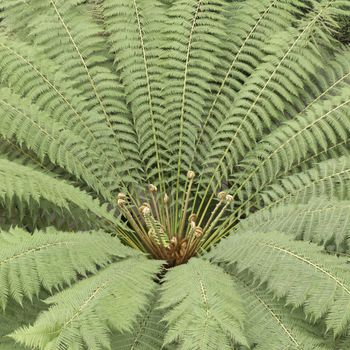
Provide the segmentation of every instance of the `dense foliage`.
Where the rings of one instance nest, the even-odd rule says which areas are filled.
[[[345,350],[350,348],[350,225],[350,48],[336,40],[339,35],[339,20],[349,20],[350,0],[245,0],[0,0],[0,307],[0,350],[40,349],[45,350],[178,350],[281,350]]]

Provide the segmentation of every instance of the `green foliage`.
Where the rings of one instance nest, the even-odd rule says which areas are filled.
[[[287,306],[281,301],[273,300],[270,293],[254,286],[254,284],[248,284],[244,279],[239,282],[240,289],[240,293],[244,296],[246,308],[248,313],[246,326],[248,339],[252,348],[257,349],[275,349],[282,348],[293,350],[297,350],[303,348],[307,349],[330,350],[334,349],[335,344],[331,336],[326,336],[320,337],[319,334],[326,331],[324,325],[318,324],[310,324],[305,321],[305,314],[299,309],[294,310]]]
[[[188,264],[182,265],[167,273],[162,289],[161,308],[169,310],[164,319],[169,324],[169,329],[165,337],[165,345],[175,341],[180,343],[179,349],[231,349],[234,343],[247,344],[242,328],[244,316],[241,299],[230,276],[226,274],[219,268],[199,259],[193,258]],[[219,280],[220,286],[219,290],[217,284]]]
[[[34,322],[38,312],[45,309],[45,304],[37,299],[34,299],[32,303],[28,302],[24,303],[20,305],[13,301],[8,304],[6,308],[6,312],[2,312],[0,318],[0,349],[3,350],[25,350],[26,348],[17,343],[12,339],[8,336],[13,330],[25,325],[26,323]]]
[[[38,296],[41,286],[50,291],[60,288],[77,280],[79,275],[86,276],[87,273],[97,273],[97,267],[105,266],[115,258],[125,258],[129,256],[135,256],[135,252],[121,245],[119,241],[102,232],[66,233],[58,232],[51,228],[46,232],[35,232],[32,237],[26,232],[20,229],[13,229],[9,232],[1,232],[1,243],[1,284],[0,299],[1,307],[5,309],[8,298],[12,298],[21,304],[24,297],[31,299],[34,295]]]
[[[36,210],[37,207],[43,207],[47,217],[51,214],[56,212],[56,216],[71,216],[70,222],[87,220],[91,221],[97,218],[101,219],[101,224],[107,226],[106,222],[116,227],[120,226],[112,214],[108,212],[106,208],[100,205],[98,200],[93,198],[84,192],[66,182],[39,171],[31,169],[28,167],[11,162],[5,159],[0,159],[0,172],[2,179],[0,186],[0,199],[5,208],[7,208],[10,216],[17,215],[16,220],[16,224],[26,219],[25,215],[31,215],[32,220],[37,220],[36,215],[40,214]]]
[[[151,293],[155,286],[154,282],[150,279],[150,275],[158,270],[159,263],[152,261],[144,259],[129,259],[113,264],[94,276],[78,283],[73,287],[45,300],[51,306],[49,310],[41,314],[33,326],[18,329],[11,335],[14,339],[30,347],[38,347],[44,349],[61,349],[72,348],[79,349],[88,348],[97,350],[109,347],[109,340],[108,329],[123,331],[130,330],[136,317],[145,306]]]
[[[349,248],[349,226],[348,222],[350,205],[349,201],[330,200],[325,197],[315,197],[306,204],[290,205],[284,205],[278,206],[268,211],[258,212],[242,222],[238,227],[240,232],[252,230],[258,230],[262,232],[279,231],[293,235],[296,239],[310,241],[324,246],[329,252],[334,251],[338,253],[346,253]]]
[[[328,331],[331,330],[337,335],[346,331],[347,324],[350,318],[350,310],[344,306],[350,303],[350,286],[349,269],[344,258],[340,258],[325,254],[324,250],[316,245],[312,245],[306,242],[299,242],[285,236],[279,232],[264,233],[258,232],[246,232],[246,235],[233,236],[223,242],[208,255],[217,261],[231,265],[236,264],[237,273],[244,271],[251,273],[254,279],[259,280],[259,284],[266,284],[265,288],[270,291],[278,298],[286,298],[286,304],[296,307],[304,306],[305,313],[312,320],[318,320],[324,316]]]
[[[115,332],[112,336],[112,349],[128,350],[132,349],[139,350],[144,350],[161,349],[163,344],[166,329],[164,321],[162,322],[163,313],[157,306],[159,295],[158,293],[154,293],[153,301],[151,298],[145,308],[145,309],[138,318],[133,329],[129,332]]]
[[[350,51],[343,24],[349,21],[350,9],[349,0],[30,0],[0,0],[0,350],[18,349],[67,350],[224,350],[345,350],[350,348],[350,273],[349,269],[350,175]]]

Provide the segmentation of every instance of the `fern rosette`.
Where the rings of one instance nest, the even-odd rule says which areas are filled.
[[[0,307],[0,350],[27,349],[56,350],[282,350],[345,350],[350,348],[350,226],[350,48],[337,42],[339,23],[350,15],[350,0],[27,0],[0,0]]]

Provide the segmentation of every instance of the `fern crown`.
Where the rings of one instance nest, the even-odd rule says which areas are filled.
[[[339,23],[350,18],[350,0],[26,0],[0,0],[0,309],[0,350],[27,349],[56,350],[282,350],[345,350],[350,348],[350,272],[349,268],[350,176],[350,48],[338,42]]]

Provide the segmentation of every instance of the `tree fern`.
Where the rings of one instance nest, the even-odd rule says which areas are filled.
[[[350,345],[349,199],[350,161],[349,137],[350,123],[350,47],[337,42],[339,21],[350,15],[350,5],[348,0],[185,0],[0,0],[0,308],[0,349],[91,350],[106,349],[137,350],[249,350],[303,349],[308,350],[346,350]]]

